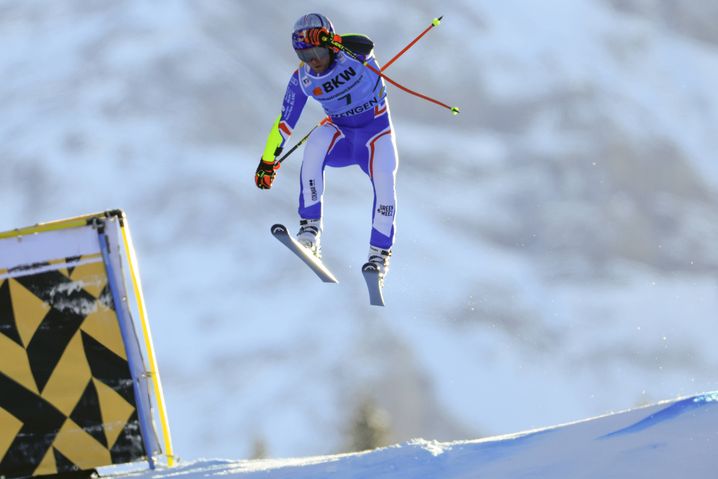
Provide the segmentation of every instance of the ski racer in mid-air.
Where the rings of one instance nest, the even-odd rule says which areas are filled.
[[[290,78],[284,97],[282,111],[273,126],[255,174],[255,184],[262,189],[271,189],[278,167],[277,159],[299,119],[308,98],[312,97],[321,104],[327,116],[307,139],[300,174],[299,216],[300,222],[297,240],[316,256],[321,257],[320,240],[323,227],[322,212],[325,167],[344,167],[357,164],[368,177],[373,186],[372,225],[369,243],[368,262],[376,265],[382,283],[387,273],[395,235],[396,195],[395,181],[398,164],[398,156],[384,81],[376,72],[380,70],[374,57],[373,42],[366,36],[357,34],[337,35],[331,22],[321,14],[311,13],[301,17],[295,24],[292,35],[292,45],[301,62]],[[355,58],[332,46],[331,41],[337,42],[355,54]]]

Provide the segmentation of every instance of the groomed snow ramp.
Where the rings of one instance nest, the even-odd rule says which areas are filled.
[[[84,472],[103,466],[147,460],[151,468],[164,451],[171,466],[171,444],[161,388],[143,304],[136,261],[126,218],[121,210],[107,212],[52,222],[0,233],[0,478],[11,478]]]
[[[134,479],[177,476],[183,479],[250,479],[307,479],[324,478],[347,479],[521,479],[531,478],[552,479],[643,479],[718,478],[718,392],[664,402],[650,406],[556,427],[484,440],[443,443],[419,440],[363,453],[298,459],[253,461],[193,461],[170,471],[132,475]]]

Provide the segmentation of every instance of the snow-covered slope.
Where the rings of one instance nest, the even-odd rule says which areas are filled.
[[[665,11],[673,1],[554,0],[547,2],[460,0],[439,6],[430,1],[288,2],[169,0],[53,0],[0,0],[0,205],[0,230],[111,208],[126,210],[134,233],[177,452],[181,455],[248,457],[259,444],[274,458],[346,452],[352,415],[366,399],[376,402],[392,443],[419,436],[439,440],[470,439],[567,422],[665,398],[717,389],[718,237],[717,101],[718,55],[715,38],[699,15],[714,5],[708,0],[680,4],[676,22]],[[393,79],[462,108],[457,117],[389,87],[400,156],[397,242],[383,310],[369,307],[359,271],[368,245],[371,187],[357,168],[328,171],[324,255],[342,283],[322,285],[268,235],[271,223],[295,223],[299,153],[285,163],[271,192],[253,187],[254,170],[268,130],[278,112],[287,78],[296,64],[288,42],[290,25],[309,8],[325,12],[341,31],[364,31],[376,41],[378,59],[384,62],[440,14],[445,21],[390,68]],[[295,131],[303,135],[322,114],[312,104]]]
[[[718,439],[718,392],[656,404],[651,406],[557,427],[477,441],[441,442],[417,439],[398,445],[356,454],[278,460],[248,461],[202,460],[190,461],[176,468],[128,475],[137,479],[175,477],[190,479],[220,478],[309,479],[324,477],[343,479],[367,478],[416,479],[435,478],[450,479],[486,477],[493,479],[514,479],[530,477],[558,479],[604,479],[609,478],[664,479],[680,477],[713,477],[718,467],[718,456],[715,452]]]

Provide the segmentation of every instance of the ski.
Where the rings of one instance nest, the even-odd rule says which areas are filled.
[[[337,279],[318,257],[314,255],[306,248],[302,245],[290,234],[285,226],[281,224],[276,224],[271,227],[271,234],[276,238],[305,263],[323,282],[330,283],[338,283]]]
[[[382,293],[383,282],[378,268],[376,264],[369,262],[362,265],[362,273],[365,279],[367,286],[371,305],[380,306],[384,306],[383,291]]]

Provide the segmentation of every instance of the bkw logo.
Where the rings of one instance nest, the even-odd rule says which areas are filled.
[[[329,81],[322,84],[323,88],[326,93],[330,92],[344,84],[357,74],[353,67],[349,67],[337,75]]]

